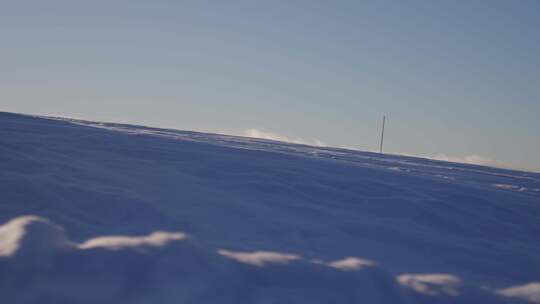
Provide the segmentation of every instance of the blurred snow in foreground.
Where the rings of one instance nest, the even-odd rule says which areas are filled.
[[[255,139],[114,124],[26,116],[0,112],[0,299],[6,303],[429,303],[540,303],[540,191],[540,174],[407,157],[302,145]]]

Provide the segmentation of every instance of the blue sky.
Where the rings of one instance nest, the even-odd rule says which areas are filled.
[[[0,1],[0,110],[17,112],[77,117],[95,120],[126,122],[182,129],[265,135],[309,142],[321,141],[328,145],[373,150],[377,148],[380,121],[383,114],[388,116],[386,151],[484,163],[540,171],[540,1],[189,1],[54,1]]]

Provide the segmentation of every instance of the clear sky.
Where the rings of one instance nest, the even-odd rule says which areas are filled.
[[[56,115],[184,129],[246,134],[271,132],[289,138],[368,150],[377,149],[381,116],[387,114],[386,152],[390,152],[466,160],[530,170],[540,171],[540,1],[470,1],[199,1],[76,1],[12,1],[0,0],[0,110],[36,114]]]

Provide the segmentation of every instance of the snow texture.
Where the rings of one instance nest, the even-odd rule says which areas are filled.
[[[376,303],[540,303],[540,191],[540,174],[408,157],[303,145],[268,140],[56,118],[38,117],[0,112],[0,298],[3,303]]]

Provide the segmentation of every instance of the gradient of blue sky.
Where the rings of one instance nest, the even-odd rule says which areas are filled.
[[[71,116],[89,119],[128,122],[183,129],[237,132],[252,128],[269,131],[295,138],[316,138],[330,145],[373,149],[377,147],[379,122],[383,113],[389,115],[386,151],[422,155],[446,154],[452,156],[480,155],[511,167],[540,171],[540,1],[156,1],[0,1],[0,109],[17,112]]]

